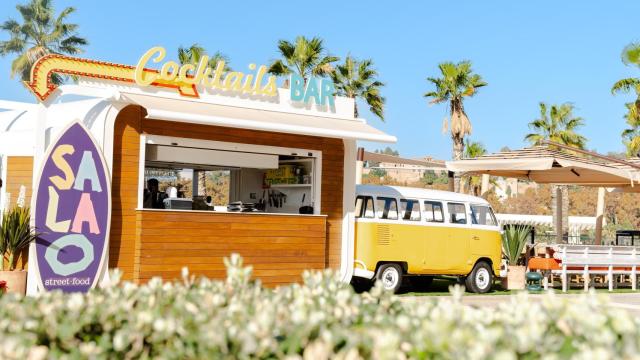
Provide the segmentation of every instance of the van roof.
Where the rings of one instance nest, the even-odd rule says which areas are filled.
[[[356,185],[356,195],[365,195],[386,196],[400,198],[429,199],[447,201],[454,201],[488,204],[486,200],[480,197],[453,192],[418,188],[398,186],[376,185]]]

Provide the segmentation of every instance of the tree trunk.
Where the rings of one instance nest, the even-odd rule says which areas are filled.
[[[567,238],[568,234],[568,220],[569,206],[568,187],[565,185],[557,185],[553,184],[551,191],[551,207],[554,230],[557,234],[558,229],[557,229],[555,224],[557,223],[558,211],[557,205],[558,201],[557,199],[558,189],[560,190],[561,202],[562,230],[562,235],[563,239]]]
[[[453,159],[454,161],[462,159],[464,150],[464,141],[463,137],[452,135],[453,147]],[[454,192],[461,192],[460,185],[460,176],[458,173],[454,173]]]
[[[562,221],[563,233],[563,237],[567,236],[568,241],[569,228],[569,224],[568,220],[569,214],[569,200],[568,185],[561,185],[562,201]]]
[[[206,194],[206,171],[202,170],[198,172],[198,196],[205,196]]]

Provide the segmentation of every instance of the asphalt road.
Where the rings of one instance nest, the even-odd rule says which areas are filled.
[[[640,316],[640,293],[614,293],[605,295],[610,297],[610,306],[626,310],[631,314],[635,316]],[[511,295],[475,295],[473,296],[463,296],[462,299],[463,304],[479,307],[495,307],[499,304],[510,300]],[[412,301],[419,301],[429,299],[433,299],[433,296],[407,296],[402,298],[403,300]],[[574,298],[580,296],[579,294],[564,294],[556,293],[556,296],[570,298]],[[529,298],[533,301],[537,301],[536,298],[540,299],[540,295],[533,295]],[[446,298],[450,296],[442,296]]]

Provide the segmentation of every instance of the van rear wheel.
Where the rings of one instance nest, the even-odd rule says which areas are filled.
[[[476,264],[471,272],[465,280],[465,286],[468,291],[475,293],[486,293],[490,291],[492,287],[493,283],[493,274],[492,270],[490,266],[487,262],[481,261]]]
[[[376,277],[378,281],[382,282],[383,288],[394,293],[398,292],[402,284],[403,272],[402,268],[398,264],[391,263],[387,264],[384,264],[379,267],[376,274]]]

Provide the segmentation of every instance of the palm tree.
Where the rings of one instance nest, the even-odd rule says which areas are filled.
[[[268,72],[277,76],[288,75],[292,73],[296,73],[306,80],[311,76],[325,76],[330,75],[333,70],[332,63],[339,61],[338,57],[327,55],[323,46],[323,40],[317,37],[309,39],[303,36],[297,36],[294,44],[286,40],[280,40],[278,43],[278,49],[282,58],[277,60],[273,61],[268,70]]]
[[[550,108],[543,102],[539,102],[540,118],[534,120],[528,125],[533,132],[526,135],[525,140],[537,145],[543,140],[549,140],[558,143],[583,149],[585,146],[587,139],[575,131],[585,123],[582,118],[573,116],[574,105],[567,103],[559,105],[553,104]],[[554,225],[558,216],[557,200],[557,196],[559,192],[562,200],[562,220],[563,236],[568,231],[568,214],[569,208],[568,187],[563,185],[554,185],[552,188],[552,203],[551,205]]]
[[[622,52],[621,56],[622,62],[629,66],[634,65],[640,67],[640,43],[631,43],[624,48]],[[627,93],[634,89],[636,93],[640,95],[640,78],[626,78],[618,81],[613,85],[611,91],[614,94],[621,92]],[[640,105],[636,103],[636,106]]]
[[[380,88],[385,84],[377,80],[378,73],[373,67],[373,61],[369,59],[359,61],[351,56],[347,56],[344,63],[337,65],[335,70],[331,73],[331,77],[335,85],[337,94],[351,98],[364,100],[369,105],[370,111],[383,120],[384,118],[383,114],[385,101],[385,98],[380,95]],[[358,118],[358,108],[356,103],[354,109],[354,117]]]
[[[625,129],[622,133],[623,142],[627,149],[627,156],[637,156],[640,151],[640,78],[626,78],[618,81],[613,85],[611,90],[614,95],[621,92],[628,93],[633,90],[636,95],[636,99],[634,103],[626,103],[627,111],[625,118],[626,122],[632,128]],[[640,43],[631,43],[624,48],[621,55],[622,62],[628,65],[634,65],[640,68]]]
[[[463,61],[456,64],[452,62],[445,62],[438,65],[442,76],[438,78],[430,77],[426,79],[435,86],[435,90],[424,94],[424,96],[431,99],[430,104],[437,104],[445,102],[449,102],[449,119],[445,118],[443,129],[446,133],[447,126],[449,128],[453,143],[453,160],[460,160],[464,152],[464,137],[472,133],[472,127],[468,117],[464,109],[463,98],[475,96],[478,88],[488,85],[480,75],[473,73],[471,61]],[[454,191],[459,191],[460,187],[460,177],[456,174],[454,180]]]
[[[626,121],[630,128],[625,129],[622,133],[623,142],[626,147],[628,157],[640,156],[640,112],[637,103],[626,103],[627,110],[628,110],[624,117]]]
[[[487,150],[481,142],[473,142],[467,138],[465,146],[464,154],[464,158],[468,158],[470,159],[479,157],[486,154]],[[476,196],[480,195],[482,183],[482,176],[469,176],[465,177],[464,186],[467,190],[469,192]]]
[[[5,21],[0,28],[9,34],[10,39],[6,41],[0,41],[0,56],[6,56],[10,54],[17,54],[11,65],[11,78],[18,74],[23,81],[29,81],[32,65],[40,58],[48,54],[65,54],[74,55],[83,52],[82,47],[88,44],[87,40],[78,36],[76,32],[79,25],[66,22],[68,16],[76,10],[72,7],[67,7],[56,17],[51,0],[31,0],[28,4],[15,6],[22,17],[22,23],[12,19]],[[57,74],[52,74],[52,82],[59,85],[64,82],[64,77]]]
[[[178,49],[178,59],[181,65],[188,64],[192,64],[197,66],[201,58],[206,55],[210,57],[208,63],[211,68],[215,68],[220,60],[225,62],[224,71],[227,72],[233,71],[229,65],[231,60],[227,56],[222,53],[218,51],[212,55],[208,55],[206,49],[195,42],[194,44],[187,48],[180,46]]]
[[[548,140],[562,144],[578,148],[583,149],[586,143],[586,138],[575,131],[584,124],[583,118],[573,116],[574,105],[567,103],[559,105],[553,104],[550,108],[543,102],[539,102],[540,112],[540,118],[534,120],[528,125],[533,132],[526,135],[525,140],[531,142],[534,146],[544,140]]]

